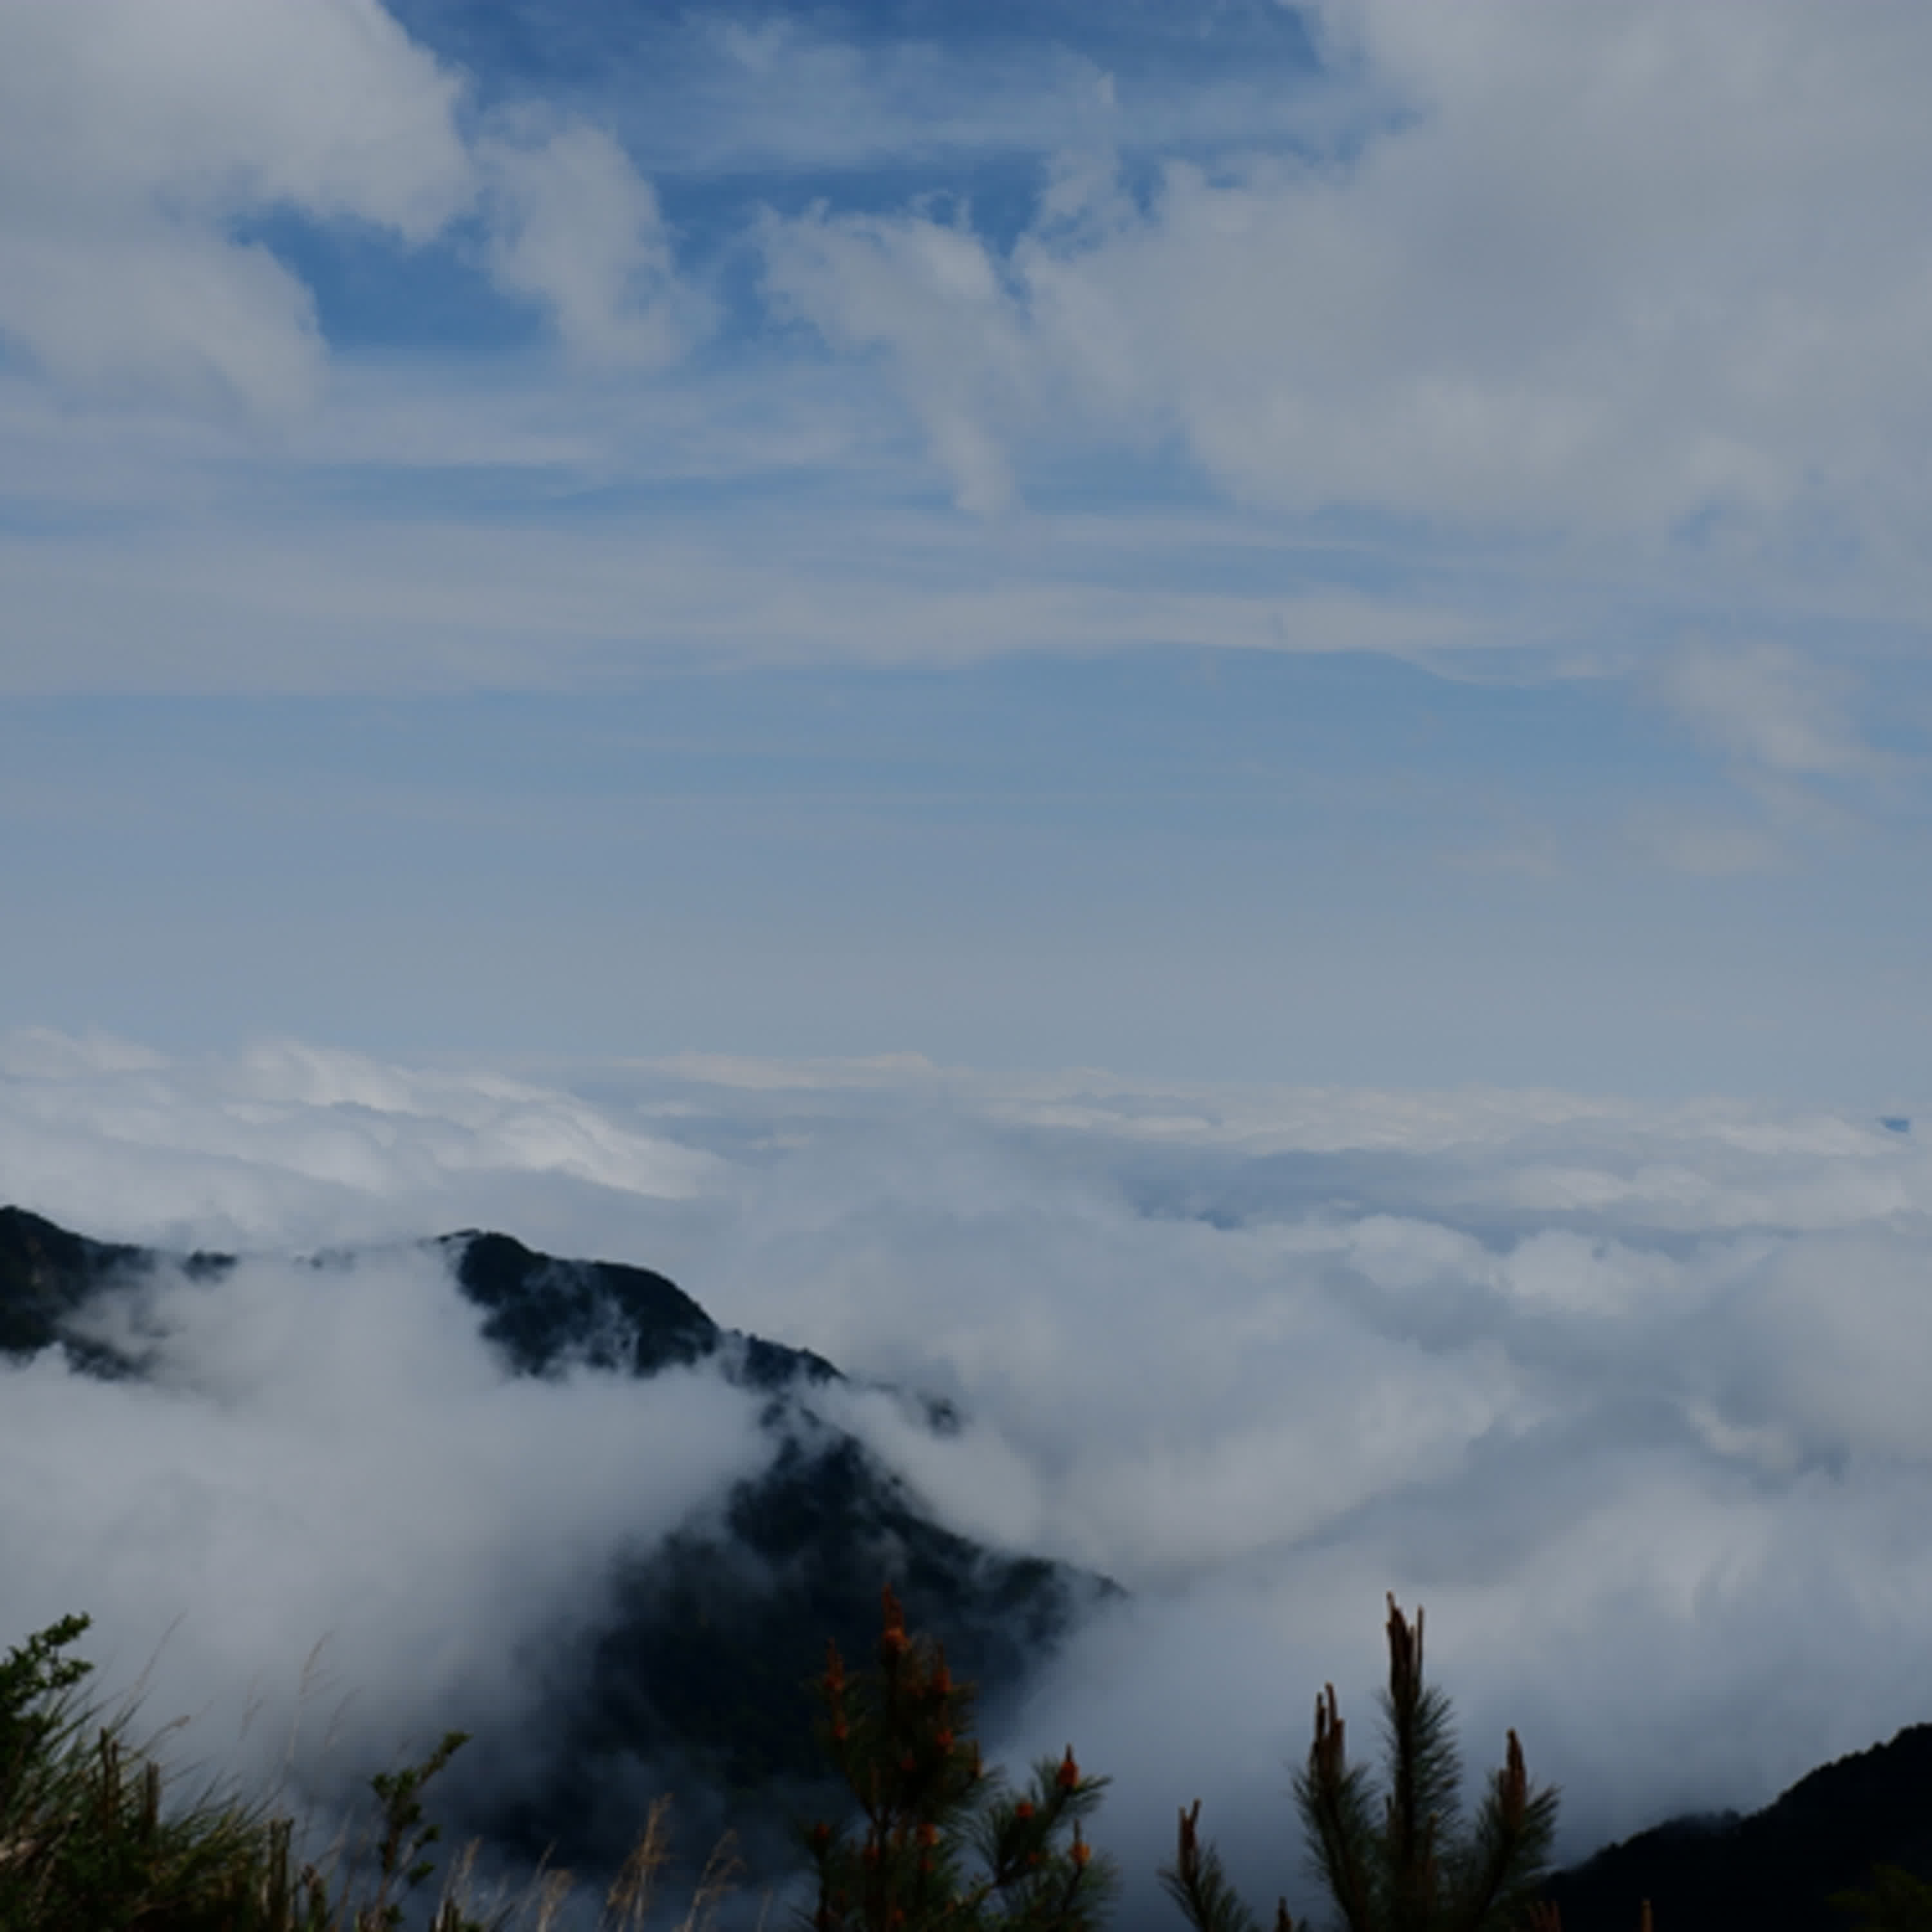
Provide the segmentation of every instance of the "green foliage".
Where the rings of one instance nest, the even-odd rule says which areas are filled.
[[[1313,1742],[1294,1790],[1311,1862],[1348,1932],[1505,1932],[1527,1922],[1535,1888],[1546,1872],[1556,1814],[1556,1792],[1529,1786],[1516,1734],[1509,1732],[1504,1767],[1491,1774],[1472,1827],[1460,1828],[1460,1768],[1447,1696],[1423,1679],[1423,1615],[1408,1624],[1390,1596],[1388,1616],[1389,1684],[1383,1696],[1384,1786],[1378,1794],[1365,1766],[1348,1764],[1344,1726],[1330,1684],[1316,1702]],[[1176,1862],[1162,1873],[1163,1885],[1196,1932],[1255,1932],[1256,1918],[1228,1884],[1216,1852],[1198,1838],[1198,1803],[1181,1813]],[[1277,1906],[1276,1932],[1294,1932],[1285,1901]]]
[[[376,1774],[370,1782],[382,1808],[382,1829],[380,1845],[378,1891],[375,1900],[358,1916],[357,1932],[394,1932],[402,1920],[403,1906],[390,1895],[399,1880],[405,1892],[414,1892],[434,1873],[434,1860],[422,1855],[440,1837],[440,1827],[424,1822],[420,1793],[425,1784],[446,1767],[454,1754],[468,1739],[466,1733],[452,1730],[423,1762],[394,1773]],[[467,1932],[467,1928],[452,1927],[450,1932]]]
[[[0,1660],[0,1932],[394,1932],[404,1915],[398,1899],[427,1881],[433,1866],[422,1855],[437,1834],[423,1822],[420,1792],[464,1740],[453,1732],[421,1764],[372,1780],[382,1820],[375,1895],[359,1903],[352,1871],[336,1883],[312,1865],[291,1871],[292,1823],[214,1789],[187,1804],[164,1808],[163,1771],[151,1754],[128,1743],[125,1713],[106,1720],[75,1694],[92,1666],[66,1653],[89,1626],[87,1618],[70,1616],[32,1636]],[[490,1932],[447,1897],[434,1916],[434,1932]]]
[[[972,1687],[952,1679],[940,1646],[908,1636],[899,1604],[886,1588],[875,1671],[853,1678],[833,1644],[818,1688],[824,1711],[820,1740],[856,1802],[856,1818],[838,1830],[821,1822],[806,1834],[818,1879],[816,1905],[808,1919],[816,1932],[1094,1932],[1117,1882],[1109,1862],[1094,1854],[1081,1832],[1108,1780],[1083,1774],[1070,1746],[1063,1760],[1041,1760],[1019,1796],[1009,1794],[1000,1773],[986,1771],[971,1735]]]
[[[126,1742],[124,1717],[105,1724],[74,1694],[91,1666],[64,1654],[88,1627],[86,1618],[70,1616],[30,1637],[0,1661],[0,1932],[38,1932],[47,1927],[143,1928],[143,1932],[252,1932],[260,1922],[245,1911],[267,1849],[259,1818],[213,1796],[178,1816],[164,1816],[160,1767]]]
[[[49,1741],[61,1727],[64,1696],[86,1677],[92,1667],[84,1661],[60,1654],[88,1628],[90,1619],[78,1615],[66,1617],[11,1649],[0,1665],[0,1816],[6,1816],[22,1780],[44,1761]]]
[[[1857,1916],[1851,1932],[1932,1932],[1932,1886],[1898,1868],[1882,1864],[1874,1869],[1868,1891],[1847,1891],[1834,1894],[1829,1901],[1835,1910]]]

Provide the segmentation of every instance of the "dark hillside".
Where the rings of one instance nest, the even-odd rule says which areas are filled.
[[[1564,1932],[1631,1932],[1642,1899],[1652,1900],[1658,1932],[1701,1932],[1701,1928],[1738,1927],[1754,1932],[1844,1932],[1850,1921],[1827,1904],[1833,1893],[1865,1886],[1875,1864],[1892,1864],[1932,1880],[1932,1724],[1903,1730],[1892,1740],[1815,1769],[1760,1812],[1673,1820],[1608,1848],[1550,1882],[1547,1894],[1561,1906]]]
[[[124,1372],[131,1366],[90,1340],[76,1336],[68,1324],[92,1296],[137,1277],[154,1267],[159,1256],[139,1246],[98,1243],[15,1206],[0,1206],[0,1353],[26,1357],[58,1343],[77,1366],[105,1376]],[[233,1266],[233,1257],[199,1252],[175,1258],[190,1278],[209,1278]]]

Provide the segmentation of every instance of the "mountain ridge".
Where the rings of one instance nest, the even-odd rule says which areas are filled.
[[[823,1664],[827,1640],[860,1657],[876,1635],[879,1588],[890,1580],[916,1625],[944,1640],[956,1670],[993,1700],[1019,1692],[1084,1614],[1123,1594],[1111,1580],[1037,1557],[992,1550],[935,1520],[902,1479],[812,1400],[849,1378],[824,1356],[724,1327],[668,1277],[628,1264],[552,1257],[504,1234],[468,1228],[416,1244],[439,1256],[478,1316],[478,1330],[510,1376],[616,1375],[644,1384],[667,1370],[705,1366],[762,1398],[758,1424],[771,1445],[767,1465],[643,1555],[614,1556],[614,1608],[571,1657],[556,1658],[546,1748],[516,1752],[514,1781],[502,1775],[513,1754],[481,1738],[448,1786],[466,1806],[466,1823],[506,1850],[596,1868],[614,1865],[629,1849],[640,1780],[675,1772],[722,1794],[720,1820],[769,1827],[774,1805],[824,1777],[807,1683]],[[58,1346],[77,1372],[109,1378],[140,1376],[141,1363],[88,1334],[80,1318],[93,1299],[171,1265],[192,1280],[216,1280],[241,1264],[238,1256],[95,1241],[17,1207],[0,1207],[0,1352],[20,1359]],[[926,1425],[941,1434],[958,1425],[945,1404],[925,1404]],[[352,1263],[356,1251],[332,1250],[305,1258],[318,1268]]]
[[[1751,1932],[1844,1932],[1850,1919],[1829,1904],[1833,1894],[1868,1886],[1874,1866],[1890,1864],[1932,1882],[1932,1723],[1904,1726],[1891,1738],[1817,1766],[1756,1812],[1682,1815],[1605,1846],[1551,1879],[1546,1894],[1561,1908],[1564,1932],[1632,1932],[1642,1901],[1649,1900],[1659,1932],[1715,1926],[1750,1927]]]

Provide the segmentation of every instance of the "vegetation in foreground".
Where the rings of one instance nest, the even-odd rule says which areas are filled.
[[[1424,1615],[1408,1622],[1390,1594],[1388,1602],[1389,1681],[1383,1696],[1385,1786],[1379,1795],[1371,1786],[1366,1766],[1350,1765],[1334,1685],[1327,1686],[1316,1706],[1313,1744],[1293,1789],[1312,1863],[1348,1932],[1503,1932],[1526,1924],[1549,1863],[1558,1802],[1555,1790],[1531,1786],[1516,1732],[1508,1732],[1505,1766],[1492,1774],[1474,1827],[1466,1834],[1458,1830],[1462,1776],[1448,1698],[1423,1677]],[[1180,1814],[1176,1862],[1161,1874],[1168,1891],[1196,1932],[1256,1932],[1256,1918],[1228,1884],[1215,1850],[1198,1838],[1199,1802]],[[1276,1932],[1294,1932],[1285,1900],[1276,1906]]]
[[[424,1792],[466,1739],[452,1732],[420,1763],[370,1779],[371,1818],[363,1838],[298,1864],[292,1820],[219,1785],[183,1798],[152,1749],[130,1742],[127,1714],[107,1717],[81,1694],[90,1666],[69,1654],[88,1624],[72,1616],[31,1636],[0,1659],[0,1932],[398,1932],[406,1923],[437,1932],[503,1932],[554,1926],[572,1893],[568,1873],[549,1873],[515,1898],[479,1898],[472,1844],[432,1893],[438,1828],[424,1819]],[[1108,1780],[1083,1772],[1072,1753],[1041,1760],[1017,1792],[982,1763],[972,1733],[973,1687],[952,1678],[940,1646],[910,1634],[889,1587],[872,1668],[850,1672],[834,1645],[817,1682],[821,1745],[850,1796],[846,1818],[816,1822],[801,1834],[813,1885],[797,1918],[812,1932],[1100,1932],[1119,1874],[1084,1834]],[[1542,1900],[1558,1796],[1530,1784],[1514,1732],[1468,1826],[1460,1822],[1460,1774],[1448,1699],[1423,1677],[1423,1615],[1406,1618],[1390,1597],[1381,1788],[1347,1757],[1345,1727],[1330,1685],[1317,1701],[1312,1744],[1294,1789],[1310,1861],[1343,1932],[1562,1932],[1556,1908]],[[1259,1932],[1200,1827],[1200,1802],[1180,1811],[1176,1856],[1160,1876],[1191,1932]],[[596,1908],[602,1932],[638,1932],[650,1921],[667,1854],[666,1804],[654,1804],[628,1862]],[[1898,1868],[1880,1867],[1866,1888],[1833,1899],[1853,1932],[1932,1932],[1932,1888]],[[734,1875],[728,1842],[718,1849],[683,1909],[680,1932],[708,1932]],[[1284,1900],[1276,1908],[1274,1932],[1298,1932]],[[1646,1903],[1634,1932],[1652,1932]]]
[[[317,1862],[296,1862],[294,1820],[217,1784],[184,1798],[164,1789],[168,1781],[153,1748],[131,1743],[127,1713],[107,1715],[80,1690],[92,1666],[68,1653],[88,1628],[86,1617],[74,1615],[31,1636],[0,1660],[0,1932],[395,1932],[407,1922],[437,1932],[496,1932],[554,1924],[572,1890],[569,1874],[549,1874],[515,1899],[479,1902],[473,1882],[476,1846],[460,1856],[434,1898],[426,1898],[440,1830],[424,1818],[424,1792],[466,1739],[451,1731],[420,1763],[370,1779],[374,1816],[362,1840],[332,1845]],[[665,1806],[653,1806],[630,1858],[601,1903],[601,1932],[638,1932],[650,1914],[655,1883],[666,1861]],[[729,1880],[728,1844],[709,1866],[688,1906],[682,1932],[704,1932]]]
[[[1082,1772],[1070,1744],[1062,1760],[1043,1759],[1018,1796],[1008,1794],[1003,1773],[984,1768],[971,1732],[972,1688],[952,1679],[940,1646],[908,1635],[898,1602],[886,1588],[875,1670],[854,1679],[834,1644],[818,1688],[824,1708],[820,1741],[856,1803],[854,1818],[839,1827],[821,1820],[806,1835],[818,1880],[813,1932],[920,1932],[941,1927],[961,1932],[1093,1932],[1118,1882],[1110,1862],[1093,1853],[1082,1833],[1108,1781]]]

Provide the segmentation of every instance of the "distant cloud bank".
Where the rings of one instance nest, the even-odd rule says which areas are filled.
[[[963,1532],[1107,1570],[1136,1599],[1078,1645],[1032,1708],[1006,1719],[1013,1750],[1078,1738],[1083,1760],[1118,1773],[1113,1828],[1137,1847],[1162,1841],[1174,1804],[1201,1794],[1254,1887],[1283,1883],[1280,1798],[1314,1688],[1331,1677],[1366,1720],[1383,1589],[1430,1606],[1432,1656],[1482,1760],[1514,1723],[1540,1772],[1565,1785],[1571,1850],[1680,1808],[1757,1803],[1812,1763],[1932,1714],[1932,1549],[1922,1534],[1932,1466],[1922,1365],[1932,1355],[1932,1162],[1906,1121],[1719,1102],[1655,1108],[1551,1094],[1412,1094],[1133,1084],[1095,1074],[983,1076],[908,1060],[422,1068],[281,1042],[226,1058],[172,1060],[116,1040],[25,1034],[0,1048],[0,1196],[100,1237],[239,1247],[264,1256],[180,1333],[176,1371],[217,1405],[73,1381],[46,1364],[8,1372],[0,1508],[10,1544],[60,1545],[57,1564],[13,1573],[1,1604],[10,1627],[73,1606],[100,1612],[130,1666],[185,1612],[154,1694],[206,1694],[210,1645],[283,1682],[348,1601],[302,1583],[298,1552],[350,1592],[430,1533],[414,1572],[509,1606],[487,1641],[506,1645],[625,1532],[626,1477],[667,1429],[707,1448],[645,1513],[665,1526],[748,1451],[744,1423],[722,1388],[652,1416],[586,1384],[497,1393],[454,1299],[402,1261],[332,1286],[274,1256],[492,1224],[553,1251],[638,1261],[668,1272],[720,1318],[957,1402],[967,1426],[934,1438],[890,1400],[849,1394],[839,1414]],[[341,1674],[432,1686],[422,1608],[358,1618]],[[352,1506],[374,1460],[409,1472],[374,1519]]]

